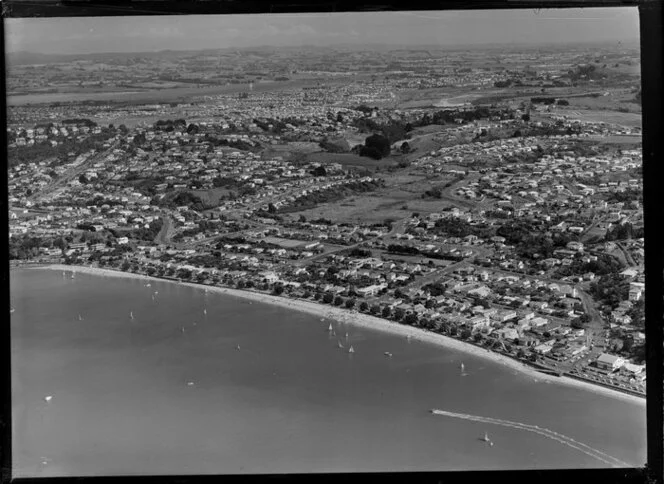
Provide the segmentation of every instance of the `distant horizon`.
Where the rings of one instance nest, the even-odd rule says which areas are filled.
[[[326,45],[267,45],[212,47],[173,49],[166,49],[147,51],[113,51],[58,53],[52,53],[29,50],[19,50],[7,54],[11,55],[28,54],[44,56],[65,57],[104,55],[135,55],[146,54],[200,52],[209,51],[267,49],[304,49],[311,48],[326,49],[360,47],[378,47],[409,50],[422,48],[448,50],[452,51],[459,50],[469,50],[486,48],[495,49],[512,46],[532,48],[574,46],[585,46],[603,44],[608,44],[616,42],[623,44],[627,47],[639,47],[639,41],[631,39],[617,39],[613,40],[590,40],[586,41],[529,43],[519,42],[509,42],[482,44],[458,44],[450,45],[428,44],[412,44],[408,45],[400,44],[366,43],[345,43]]]
[[[525,46],[639,42],[638,11],[630,6],[613,8],[524,10],[495,10],[408,12],[242,15],[37,18],[6,19],[6,54],[28,53],[40,55],[84,56],[94,54],[156,53],[163,51],[190,51],[271,47],[289,48],[306,47],[337,47],[352,45],[381,46],[453,48],[512,45]]]

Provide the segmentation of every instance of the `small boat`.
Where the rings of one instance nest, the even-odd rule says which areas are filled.
[[[460,364],[460,368],[462,372],[465,371],[465,366],[463,362]]]
[[[348,332],[346,332],[345,335],[345,339],[348,340],[349,336]]]
[[[11,307],[13,308],[10,308],[10,313],[14,313],[15,312],[15,308]]]
[[[384,355],[388,357],[392,357],[393,356],[391,352],[384,352]]]
[[[133,320],[134,318],[133,312],[130,311],[130,319]]]
[[[51,401],[53,397],[51,395],[47,395],[49,396],[44,397],[45,402],[47,402],[47,403]]]
[[[185,332],[185,328],[183,327],[181,327],[181,332],[184,333]]]
[[[207,315],[207,310],[205,309],[203,309],[203,314]]]
[[[187,386],[194,386],[194,382],[192,381],[188,381],[187,384]]]
[[[355,351],[352,345],[351,345],[349,349],[348,348],[348,353],[354,353]]]
[[[237,350],[239,351],[241,349],[239,344],[238,346],[237,344],[236,349]]]
[[[78,320],[81,321],[84,319],[82,317],[79,313],[78,318]]]
[[[338,342],[338,347],[342,349],[344,348],[343,344],[339,341]]]
[[[490,439],[487,432],[485,432],[484,438],[480,439],[487,443],[491,446],[495,445],[494,444]]]
[[[151,287],[151,285],[152,284],[149,283],[145,284],[145,287]]]

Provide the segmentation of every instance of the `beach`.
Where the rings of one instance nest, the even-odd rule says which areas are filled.
[[[620,392],[601,386],[563,376],[561,377],[545,374],[504,355],[499,354],[447,336],[369,315],[337,307],[319,304],[314,302],[277,296],[253,291],[214,286],[208,286],[187,282],[179,282],[115,270],[82,266],[56,265],[34,267],[40,269],[48,269],[56,271],[78,272],[107,277],[117,277],[169,282],[226,295],[306,313],[361,327],[407,337],[441,347],[451,349],[500,364],[538,380],[579,388],[599,394],[645,406],[646,400],[640,397]]]

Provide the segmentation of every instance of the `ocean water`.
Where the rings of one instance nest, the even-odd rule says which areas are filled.
[[[646,456],[646,406],[535,378],[482,358],[384,333],[334,321],[335,337],[319,317],[163,281],[146,281],[77,273],[74,279],[58,271],[26,269],[11,272],[12,334],[13,476],[34,476],[336,472],[576,468],[644,465]],[[432,408],[540,426],[567,437],[558,440],[521,428],[430,414]],[[486,431],[494,445],[481,441]],[[353,355],[340,347],[354,345]]]

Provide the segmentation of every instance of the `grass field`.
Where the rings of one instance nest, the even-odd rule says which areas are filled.
[[[380,160],[375,160],[371,158],[361,156],[351,153],[337,153],[318,152],[307,154],[306,157],[307,161],[325,163],[338,163],[344,166],[369,169],[373,171],[378,167],[382,168],[395,165],[395,163],[392,159],[388,158]]]
[[[456,205],[452,200],[422,199],[422,193],[434,186],[445,182],[449,180],[443,177],[434,181],[420,175],[415,175],[400,171],[386,176],[386,186],[372,193],[350,197],[337,202],[325,204],[312,208],[288,214],[291,219],[296,220],[303,214],[308,220],[322,218],[351,223],[371,223],[382,222],[387,219],[399,219],[409,216],[414,212],[427,213],[438,212],[448,207]]]
[[[189,190],[192,194],[200,198],[204,205],[214,207],[219,205],[221,197],[227,197],[232,190],[227,189],[223,188],[216,188],[208,190]]]
[[[642,118],[640,113],[622,113],[614,111],[605,111],[585,110],[569,116],[574,119],[578,119],[583,121],[598,122],[602,122],[630,127],[642,127]]]

